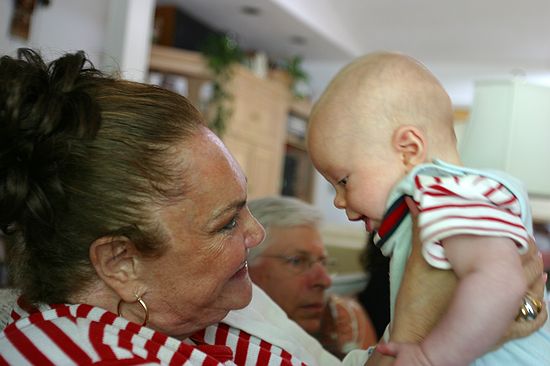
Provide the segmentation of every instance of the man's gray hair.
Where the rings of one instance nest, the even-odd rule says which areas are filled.
[[[252,214],[260,223],[265,228],[266,236],[263,242],[250,250],[248,257],[249,262],[253,262],[265,249],[271,245],[270,240],[270,227],[287,228],[298,226],[307,225],[317,227],[323,218],[322,213],[314,206],[296,198],[281,196],[272,196],[248,201],[248,206]]]

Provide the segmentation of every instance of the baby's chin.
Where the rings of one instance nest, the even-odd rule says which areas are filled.
[[[378,230],[380,224],[379,221],[365,217],[364,216],[363,221],[365,224],[365,228],[367,232],[372,234],[373,233]]]

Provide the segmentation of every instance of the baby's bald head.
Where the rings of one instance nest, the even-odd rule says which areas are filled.
[[[376,145],[389,146],[393,133],[399,126],[410,125],[419,129],[427,139],[428,158],[437,157],[444,158],[442,151],[455,144],[452,109],[449,97],[435,76],[414,58],[397,53],[381,52],[367,55],[356,60],[341,70],[331,82],[316,104],[311,114],[309,139],[318,132],[331,130],[333,134],[339,131],[350,133],[366,142]]]

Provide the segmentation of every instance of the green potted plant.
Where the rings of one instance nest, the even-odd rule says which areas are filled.
[[[294,96],[300,99],[304,98],[305,96],[299,88],[300,83],[307,83],[309,80],[309,76],[303,68],[302,62],[302,58],[299,56],[294,56],[287,61],[285,67],[286,71],[288,72],[292,79],[291,89]]]
[[[212,96],[208,103],[209,127],[220,137],[225,133],[227,122],[233,113],[229,102],[232,96],[227,89],[227,85],[232,77],[232,66],[242,61],[244,54],[235,41],[224,34],[213,34],[207,38],[201,50],[207,61],[207,65],[213,75]]]
[[[294,56],[290,58],[276,63],[274,69],[270,73],[270,78],[281,82],[289,87],[292,92],[294,97],[301,99],[305,97],[305,94],[300,89],[300,85],[309,81],[309,76],[303,68],[302,64],[303,60],[300,56]]]

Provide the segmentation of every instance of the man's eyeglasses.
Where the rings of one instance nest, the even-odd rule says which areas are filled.
[[[291,255],[287,256],[283,255],[260,255],[263,257],[278,259],[282,261],[291,268],[294,273],[299,274],[303,273],[309,270],[313,267],[315,263],[319,263],[323,267],[330,273],[335,269],[336,262],[333,258],[325,257],[318,257],[316,258],[310,255],[302,254],[295,255]]]

